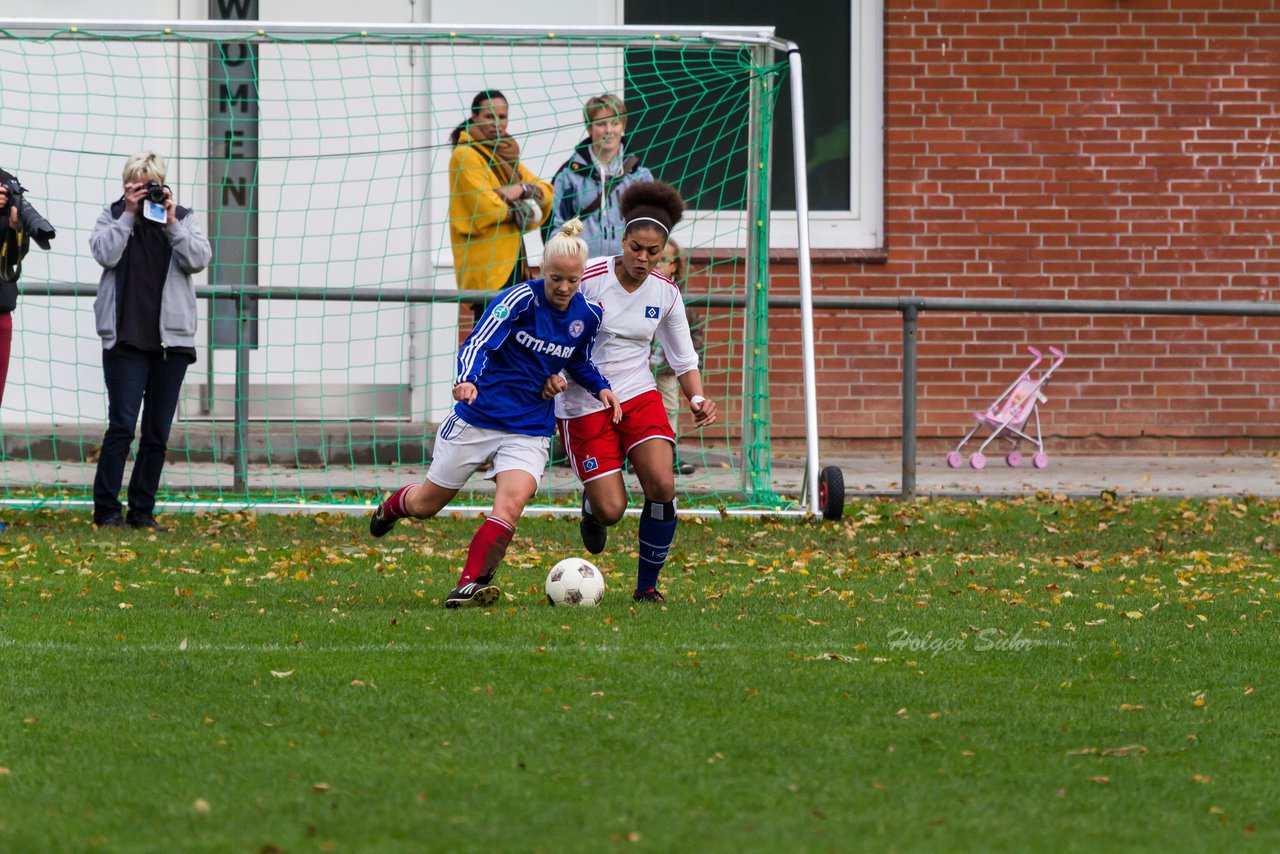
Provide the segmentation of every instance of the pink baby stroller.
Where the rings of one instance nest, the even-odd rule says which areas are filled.
[[[951,468],[959,468],[963,462],[962,450],[966,443],[985,427],[990,429],[990,434],[969,458],[972,469],[983,469],[986,464],[985,450],[991,442],[1000,437],[1013,446],[1005,458],[1010,467],[1018,467],[1024,458],[1018,446],[1024,440],[1035,446],[1035,453],[1031,460],[1036,468],[1043,469],[1048,465],[1048,457],[1045,452],[1041,435],[1038,408],[1039,403],[1047,402],[1043,389],[1052,375],[1065,360],[1064,354],[1056,347],[1048,347],[1054,361],[1038,378],[1031,375],[1043,359],[1041,352],[1033,347],[1027,347],[1035,359],[1004,392],[983,412],[974,413],[977,424],[945,459]],[[1034,437],[1026,432],[1028,420],[1034,420]]]

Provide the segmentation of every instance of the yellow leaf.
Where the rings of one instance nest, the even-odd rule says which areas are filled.
[[[1133,619],[1140,619],[1144,617],[1144,614],[1140,611],[1134,610],[1123,612],[1124,616]]]
[[[1145,706],[1133,704],[1121,704],[1119,708],[1125,711],[1143,711]]]
[[[1203,784],[1208,784],[1213,782],[1212,778],[1198,773],[1192,775],[1193,781]]]
[[[1142,745],[1134,744],[1121,747],[1105,749],[1100,752],[1102,756],[1122,757],[1137,754],[1145,754],[1149,751]]]
[[[272,670],[270,672],[273,677],[280,678],[286,678],[290,676],[294,673],[294,670],[280,671]]]
[[[1103,775],[1098,775],[1089,778],[1089,782],[1097,784],[1108,784],[1110,781],[1110,777]]]
[[[192,805],[195,812],[202,814],[206,814],[210,812],[211,806],[209,802],[203,798],[199,798]]]
[[[325,782],[317,782],[310,785],[311,792],[322,793],[328,792],[332,789],[329,784]]]

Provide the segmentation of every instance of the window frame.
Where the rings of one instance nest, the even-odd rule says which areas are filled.
[[[840,210],[809,210],[810,249],[877,250],[884,248],[884,141],[884,10],[883,0],[849,0],[853,6],[850,37],[850,166],[849,209]],[[689,225],[677,230],[677,238],[683,237],[689,245],[710,248],[738,248],[725,245],[726,234],[744,234],[745,212],[734,211],[694,211]],[[773,210],[770,216],[769,231],[770,249],[798,250],[797,210]],[[803,75],[804,45],[799,44]],[[780,117],[791,122],[791,115]],[[785,85],[792,85],[789,75]]]

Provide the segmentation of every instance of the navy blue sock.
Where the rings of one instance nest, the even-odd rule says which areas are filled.
[[[656,587],[659,575],[665,563],[677,525],[675,502],[657,503],[646,500],[643,509],[639,527],[639,552],[637,590],[644,591]]]

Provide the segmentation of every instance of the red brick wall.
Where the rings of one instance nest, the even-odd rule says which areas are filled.
[[[868,264],[834,256],[815,255],[815,293],[843,295],[1122,299],[1269,300],[1280,272],[1280,13],[1273,2],[1221,2],[1043,0],[1039,2],[886,0],[886,261]],[[985,407],[1029,361],[1025,345],[1060,345],[1068,354],[1041,412],[1058,448],[1210,450],[1276,446],[1280,420],[1274,394],[1280,390],[1280,321],[1225,318],[923,314],[919,332],[920,436],[925,446],[954,443],[972,423],[971,410]],[[823,447],[893,445],[901,435],[901,321],[896,313],[816,313]],[[798,311],[777,311],[770,336],[772,430],[782,443],[803,439]],[[796,265],[784,259],[773,264],[772,291],[795,293]]]

